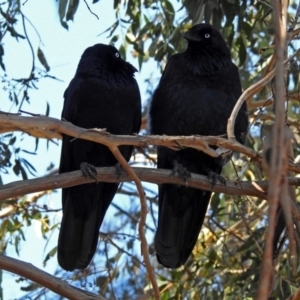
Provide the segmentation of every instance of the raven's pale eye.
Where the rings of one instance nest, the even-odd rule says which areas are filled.
[[[121,55],[117,52],[116,51],[115,55],[118,59],[120,56]]]
[[[210,36],[211,35],[207,33],[203,36],[205,36],[205,38],[209,38]]]

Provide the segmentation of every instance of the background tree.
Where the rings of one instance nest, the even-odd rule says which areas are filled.
[[[176,270],[163,269],[157,262],[153,250],[153,234],[155,230],[157,215],[157,199],[154,187],[145,183],[148,213],[145,231],[149,246],[150,258],[162,299],[236,299],[253,298],[263,290],[258,285],[264,278],[271,279],[260,271],[265,269],[263,265],[270,257],[263,254],[272,223],[269,215],[267,198],[276,210],[276,197],[287,207],[286,214],[291,224],[289,234],[291,242],[283,237],[275,267],[269,298],[274,299],[284,299],[295,294],[299,285],[297,274],[299,259],[297,255],[300,245],[298,220],[299,180],[295,176],[300,172],[299,159],[299,54],[299,23],[300,7],[298,2],[232,1],[146,1],[131,0],[127,1],[114,1],[115,18],[103,34],[108,35],[108,43],[115,43],[124,59],[136,60],[142,74],[146,72],[143,113],[145,126],[147,111],[146,100],[150,98],[160,76],[157,70],[162,71],[171,55],[184,50],[186,46],[181,34],[194,23],[209,22],[221,31],[231,50],[234,61],[238,65],[249,111],[250,128],[246,147],[239,147],[233,141],[226,144],[219,139],[206,139],[203,145],[214,144],[241,152],[240,159],[228,164],[222,175],[229,180],[226,187],[216,186],[206,220],[191,258],[185,266]],[[139,196],[134,182],[121,183],[119,190],[120,195],[112,205],[114,209],[106,219],[97,253],[88,269],[67,274],[57,267],[54,275],[70,282],[81,289],[97,293],[110,299],[133,299],[152,291],[140,248],[140,235],[136,229],[139,225],[140,213]],[[43,51],[48,49],[42,43],[42,37],[27,28],[35,28],[23,11],[30,1],[9,0],[0,4],[0,60],[2,85],[7,98],[0,101],[10,101],[14,113],[24,113],[24,105],[30,102],[32,91],[40,88],[45,80],[56,80],[60,76],[54,76]],[[24,180],[36,175],[36,157],[43,154],[41,137],[48,138],[48,146],[67,129],[78,135],[74,128],[56,127],[47,122],[45,118],[25,118],[0,113],[0,164],[3,181],[11,171]],[[3,185],[1,191],[5,196],[2,201],[0,235],[3,254],[9,255],[7,245],[14,245],[16,253],[22,250],[26,237],[24,228],[37,220],[46,245],[59,227],[59,221],[52,216],[58,212],[51,208],[43,195],[55,192],[54,188],[45,192],[45,182],[53,177],[40,180],[36,187],[37,194],[32,197],[20,194],[17,189],[22,183]],[[273,199],[269,193],[277,188],[272,185],[267,197],[267,179],[275,183],[282,171],[274,172],[275,161],[266,159],[263,165],[261,156],[265,134],[273,144],[280,139],[277,131],[269,133],[269,126],[284,117],[284,127],[291,129],[292,135],[286,134],[286,148],[278,147],[279,157],[288,159],[283,174],[288,177],[290,185],[284,190],[286,180],[280,181],[280,193]],[[90,18],[103,18],[104,12],[95,12],[101,1],[60,0],[56,2],[59,22],[67,30],[74,18],[75,24],[79,5],[90,11]],[[19,40],[17,52],[25,42],[31,51],[31,68],[26,76],[19,78],[10,75],[7,47],[8,39]],[[36,278],[29,276],[29,270],[23,274],[18,273],[12,261],[0,262],[0,267],[22,275],[16,279],[23,282],[24,297],[40,298],[52,287],[38,285],[31,281],[43,276],[35,270]],[[152,145],[163,143],[174,146],[175,142],[149,138],[143,145],[140,138],[131,166],[155,166],[155,149]],[[183,184],[177,177],[171,178],[166,172],[148,177],[150,182],[177,180],[179,184]],[[56,264],[56,246],[44,254],[44,265]],[[28,133],[35,137],[30,140],[35,151],[27,151],[28,143],[23,142]],[[56,108],[49,104],[44,111],[38,112],[47,116]],[[50,159],[48,172],[56,173],[58,159],[52,165]],[[287,18],[283,13],[278,27],[274,21],[284,11],[287,6]],[[182,145],[195,145],[193,140],[177,140]],[[281,61],[289,58],[286,68],[278,71]],[[284,95],[279,87],[278,78],[284,81]],[[142,181],[147,174],[134,168]],[[121,141],[113,138],[107,141],[102,138],[101,142],[111,143]],[[285,36],[279,28],[284,28],[287,43],[280,45]],[[115,176],[112,170],[108,170],[104,177]],[[205,178],[199,178],[198,184],[205,184]],[[277,79],[273,80],[277,61]],[[66,297],[61,290],[51,289]],[[140,134],[147,134],[146,125]],[[96,133],[90,133],[90,137],[96,139]],[[271,148],[265,145],[265,153]],[[15,132],[20,130],[26,132],[21,134]],[[42,128],[52,128],[48,132]],[[286,57],[280,57],[281,51]],[[189,184],[195,184],[193,178]],[[64,293],[69,288],[63,287]]]

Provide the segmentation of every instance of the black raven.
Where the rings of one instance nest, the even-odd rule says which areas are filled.
[[[151,134],[160,135],[212,135],[217,136],[226,134],[227,121],[235,104],[242,91],[237,67],[232,63],[230,52],[221,34],[212,26],[208,24],[199,24],[194,26],[183,35],[187,42],[187,49],[182,53],[173,55],[169,60],[150,104],[149,117]],[[158,261],[166,267],[176,268],[184,264],[190,255],[196,242],[205,217],[210,198],[212,192],[169,184],[162,184],[159,189],[159,203],[158,226],[155,238],[155,245]],[[204,175],[218,177],[226,160],[219,158],[213,158],[202,152],[190,148],[174,151],[167,148],[158,147],[157,154],[157,168],[173,169],[173,165],[181,164],[187,171]],[[248,125],[246,104],[243,104],[236,121],[235,134],[238,141],[244,143]]]
[[[111,134],[130,135],[139,131],[141,122],[141,102],[139,89],[134,74],[137,70],[130,64],[121,59],[120,54],[115,47],[101,44],[97,44],[86,49],[81,58],[75,75],[64,94],[65,101],[62,114],[62,118],[80,127],[87,128],[105,128]],[[69,271],[86,268],[90,262],[96,250],[100,227],[106,212],[118,188],[118,184],[97,182],[62,189],[62,198],[63,214],[58,243],[58,262],[62,268]],[[62,144],[61,157],[59,172],[61,173],[78,170],[83,162],[97,166],[113,166],[118,162],[106,146],[77,138],[72,141],[72,137],[64,135]],[[133,150],[133,146],[119,146],[120,150],[125,159],[129,160]],[[86,165],[85,163],[82,168],[84,172]]]

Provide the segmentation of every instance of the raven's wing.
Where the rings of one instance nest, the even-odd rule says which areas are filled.
[[[118,183],[104,183],[100,182],[81,185],[63,189],[62,193],[63,215],[58,244],[58,259],[60,266],[66,270],[83,269],[89,264],[96,250],[100,227],[106,212],[118,188]],[[65,102],[62,117],[78,126],[85,128],[107,128],[107,131],[116,134],[131,134],[138,129],[139,122],[134,119],[140,119],[140,97],[138,87],[132,84],[120,89],[103,86],[99,80],[91,78],[81,78],[75,77],[71,82],[65,94]],[[64,135],[61,156],[60,173],[71,171],[79,169],[82,162],[87,162],[95,166],[112,166],[117,162],[110,150],[103,145],[80,139],[75,139]],[[123,146],[121,152],[128,161],[133,147]]]
[[[223,90],[208,80],[191,79],[185,74],[175,72],[174,68],[180,68],[171,64],[178,63],[179,56],[173,56],[169,62],[157,90],[155,91],[150,109],[151,127],[152,134],[181,135],[191,135],[195,134],[206,135],[222,135],[226,134],[227,121],[236,102],[241,92],[240,83],[236,67],[232,64],[231,80],[236,79],[235,86],[225,86]],[[188,258],[196,242],[205,217],[211,194],[210,192],[197,189],[167,184],[162,184],[159,189],[159,207],[158,226],[155,238],[155,247],[158,259],[164,266],[173,268],[180,267]],[[184,166],[189,172],[205,175],[210,171],[220,175],[224,161],[220,158],[213,158],[203,153],[193,149],[187,149],[176,151],[158,147],[158,168],[173,169],[173,159]],[[239,141],[243,141],[248,125],[246,113],[246,106],[244,105],[237,118],[235,129],[235,133]],[[176,73],[182,75],[181,80],[175,77]]]

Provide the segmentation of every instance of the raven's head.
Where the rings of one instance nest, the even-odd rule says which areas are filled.
[[[131,64],[123,60],[119,52],[115,47],[111,45],[100,44],[96,44],[88,48],[83,53],[78,66],[77,71],[77,75],[87,77],[100,77],[105,79],[108,74],[111,76],[115,74],[119,75],[124,74],[125,76],[132,75],[137,71]]]
[[[203,23],[204,24],[198,24],[189,29],[184,35],[184,37],[188,43],[187,50],[184,52],[188,55],[193,58],[193,62],[195,66],[194,71],[200,75],[208,75],[213,74],[217,71],[229,65],[231,61],[231,55],[229,50],[220,32],[211,25]],[[198,67],[198,71],[196,70]]]

